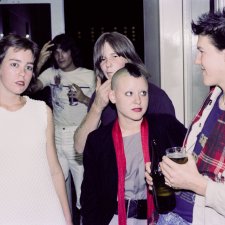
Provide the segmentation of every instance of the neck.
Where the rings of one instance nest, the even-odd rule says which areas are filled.
[[[78,68],[73,64],[71,64],[71,65],[65,68],[61,68],[62,71],[66,72],[70,72]]]
[[[143,118],[140,120],[135,121],[133,120],[127,120],[119,119],[119,123],[121,131],[123,137],[125,136],[129,136],[136,133],[140,132],[140,129],[141,123],[143,119]]]
[[[21,108],[25,105],[26,101],[26,100],[23,96],[19,96],[15,98],[15,96],[14,96],[10,98],[8,97],[9,98],[4,98],[4,96],[1,96],[0,99],[0,107],[2,107],[10,111],[15,111]]]

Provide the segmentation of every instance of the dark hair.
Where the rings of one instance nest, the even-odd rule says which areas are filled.
[[[136,78],[143,77],[147,80],[146,81],[148,80],[148,75],[144,69],[143,71],[143,67],[138,64],[130,63],[126,63],[124,67],[115,72],[115,73],[112,78],[111,87],[113,89],[114,89],[113,87],[115,83],[115,79],[116,81],[117,79],[122,73],[126,72],[131,76],[132,76]]]
[[[76,44],[75,40],[70,36],[66,34],[62,34],[55,36],[52,42],[54,45],[52,49],[53,50],[52,59],[53,65],[57,70],[58,66],[54,58],[54,51],[58,48],[62,49],[64,51],[69,51],[70,49],[73,62],[76,67],[81,67],[82,65],[82,61],[81,57],[80,50]]]
[[[135,77],[139,77],[143,76],[147,78],[145,73],[146,72],[142,70],[142,66],[141,68],[138,64],[130,63],[126,63],[124,67],[124,69],[126,69],[131,76]]]
[[[137,64],[138,64],[143,67],[146,71],[146,73],[148,73],[143,62],[139,56],[138,55],[132,42],[124,35],[118,32],[113,31],[115,32],[106,32],[101,35],[100,36],[95,43],[94,47],[93,56],[93,62],[95,74],[98,76],[103,80],[105,76],[102,70],[101,69],[100,64],[102,60],[102,49],[105,43],[107,42],[112,48],[118,56],[121,56],[125,58],[130,62]]]
[[[192,30],[195,35],[200,35],[207,36],[211,39],[212,43],[217,49],[221,50],[225,49],[225,7],[222,11],[218,11],[214,13],[205,13],[201,15],[198,19],[196,23],[195,24],[192,20]]]
[[[31,50],[32,53],[34,57],[34,61],[37,58],[39,51],[38,45],[34,42],[31,40],[21,36],[17,34],[10,34],[8,35],[3,37],[0,41],[0,64],[1,64],[6,54],[8,49],[11,47],[13,47],[19,50],[23,49],[26,50]]]

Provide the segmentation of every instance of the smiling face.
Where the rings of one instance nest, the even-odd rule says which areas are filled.
[[[225,50],[220,50],[215,47],[208,36],[205,36],[199,35],[197,45],[198,52],[196,58],[195,63],[201,66],[203,77],[203,81],[205,85],[210,86],[218,85],[219,86],[224,90],[225,86]]]
[[[110,43],[106,42],[105,43],[102,49],[102,57],[100,65],[101,69],[102,70],[104,74],[107,79],[111,79],[115,72],[121,68],[124,67],[125,63],[129,62],[128,61],[127,59],[121,56],[118,56],[117,54],[112,48],[109,44]]]
[[[33,72],[33,68],[34,58],[32,53],[31,50],[17,49],[13,48],[15,47],[10,47],[7,51],[7,52],[0,66],[0,83],[1,91],[5,91],[10,92],[14,94],[20,94],[24,92],[28,86],[31,80]]]
[[[143,76],[139,77],[134,77],[128,74],[128,72],[122,72],[122,73],[119,77],[118,76],[114,82],[114,87],[112,91],[110,93],[110,101],[116,105],[117,110],[119,119],[125,120],[129,123],[131,121],[138,121],[142,120],[143,116],[145,113],[147,109],[148,105],[148,84],[146,80]]]

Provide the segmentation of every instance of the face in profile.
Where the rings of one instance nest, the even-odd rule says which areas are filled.
[[[110,101],[115,104],[117,109],[119,118],[123,118],[129,120],[136,121],[141,120],[147,109],[148,105],[148,84],[146,80],[143,76],[137,78],[130,75],[126,72],[123,72],[120,76],[116,78],[113,89],[110,93]]]
[[[204,35],[205,36],[199,35],[197,44],[198,52],[196,56],[196,58],[195,63],[201,66],[203,78],[203,81],[206,86],[216,86],[214,85],[222,86],[225,82],[225,76],[222,75],[225,74],[225,50],[220,50],[215,47],[209,37]]]

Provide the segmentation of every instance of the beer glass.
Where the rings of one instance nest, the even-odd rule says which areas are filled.
[[[166,149],[166,156],[168,157],[175,162],[179,164],[185,164],[188,160],[188,158],[186,154],[185,148],[181,147],[173,147]]]

